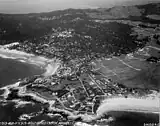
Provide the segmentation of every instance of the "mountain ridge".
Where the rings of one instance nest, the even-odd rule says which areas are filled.
[[[134,17],[135,18],[139,17],[144,18],[149,18],[146,16],[151,15],[159,15],[160,13],[160,3],[150,3],[148,4],[141,5],[127,6],[118,6],[107,9],[105,8],[101,8],[97,9],[97,12],[89,13],[88,12],[89,17],[93,18],[108,19],[130,19]]]
[[[122,6],[110,8],[86,9],[72,9],[60,10],[48,12],[39,13],[21,14],[0,14],[0,31],[1,35],[0,37],[2,40],[15,40],[13,41],[21,40],[25,40],[29,38],[41,37],[47,33],[51,32],[52,28],[59,26],[63,26],[66,24],[62,22],[64,21],[68,21],[80,19],[84,19],[83,23],[84,22],[91,20],[122,20],[120,19],[126,20],[141,21],[143,22],[159,24],[160,16],[159,17],[160,11],[160,3],[153,3],[149,4],[133,6]],[[5,41],[3,42],[0,43],[6,43]],[[70,27],[74,26],[70,24],[71,25]]]
[[[13,13],[9,14],[11,13],[0,13],[0,14],[7,15],[26,15],[30,14],[28,15],[33,14],[43,14],[57,12],[65,11],[70,10],[90,10],[105,9],[107,10],[110,9],[108,10],[121,7],[131,7],[135,6],[136,7],[141,7],[139,8],[144,7],[145,9],[145,6],[149,6],[151,5],[156,6],[156,4],[160,4],[160,1],[155,0],[155,1],[146,2],[140,3],[134,2],[134,5],[133,2],[129,1],[128,2],[124,2],[123,4],[113,6],[107,7],[100,6],[96,8],[76,8],[78,9],[74,8],[71,8],[61,9],[50,11],[40,12],[26,13],[19,13],[15,14],[17,13],[11,14]]]

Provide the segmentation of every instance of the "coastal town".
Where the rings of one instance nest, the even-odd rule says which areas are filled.
[[[160,82],[159,78],[160,74],[160,52],[160,24],[151,24],[139,21],[125,20],[113,20],[95,19],[91,13],[89,17],[81,10],[69,10],[58,16],[41,16],[36,20],[47,21],[54,21],[57,26],[53,27],[51,31],[38,39],[36,37],[33,39],[28,39],[22,42],[18,41],[10,44],[4,44],[0,46],[0,57],[8,58],[12,58],[22,62],[34,64],[44,69],[44,73],[40,75],[36,75],[31,77],[27,77],[14,84],[5,86],[0,89],[5,91],[2,95],[6,101],[12,101],[21,99],[41,104],[43,110],[37,114],[30,114],[21,116],[18,121],[26,121],[29,117],[33,118],[37,115],[42,113],[61,123],[69,122],[78,126],[81,126],[75,123],[78,122],[84,122],[93,125],[107,125],[115,119],[108,115],[110,105],[114,104],[115,110],[117,111],[118,104],[122,106],[121,111],[136,111],[139,109],[145,112],[149,112],[157,114],[159,110],[158,101]],[[109,108],[106,111],[104,103],[108,100],[111,100],[111,103],[105,105]],[[130,101],[135,102],[136,109],[133,105],[129,104]],[[119,99],[120,103],[113,101]],[[56,24],[58,19],[59,23],[61,24]],[[145,102],[145,108],[142,107]],[[16,106],[22,106],[24,104]]]
[[[97,60],[90,59],[91,57],[89,56],[85,58],[74,58],[68,63],[65,59],[63,62],[62,58],[57,56],[57,59],[61,61],[55,70],[51,74],[35,76],[30,78],[26,78],[20,82],[18,86],[13,88],[13,90],[19,89],[19,93],[17,93],[17,97],[22,97],[29,96],[38,101],[42,102],[46,106],[50,106],[45,109],[44,113],[59,112],[63,109],[68,116],[72,116],[66,113],[75,113],[73,121],[79,119],[77,120],[86,120],[86,122],[92,122],[95,117],[93,116],[97,114],[97,110],[101,104],[103,100],[116,97],[121,98],[138,98],[146,99],[146,93],[150,97],[154,98],[158,95],[157,92],[148,88],[134,88],[125,86],[125,85],[115,81],[116,79],[111,78],[118,78],[118,73],[112,70],[103,65],[107,62],[117,63],[121,62],[122,65],[118,66],[123,68],[123,74],[125,69],[131,71],[133,70],[138,72],[142,70],[131,66],[127,65],[127,61],[125,64],[125,59],[121,59],[117,57],[111,56],[113,57],[103,57]],[[39,50],[39,47],[38,49],[40,54],[36,54],[38,51],[33,52],[31,53],[28,49],[29,45],[24,46],[18,43],[13,43],[15,44],[7,45],[0,47],[7,49],[14,50],[14,49],[27,52],[40,56],[42,54],[47,57],[45,50],[51,48],[49,47],[54,47],[54,52],[64,51],[62,47],[58,49],[54,46],[48,45],[46,44],[44,49]],[[149,55],[143,58],[149,61],[144,64],[148,65],[151,63],[148,59],[150,56],[149,51],[145,49],[147,46],[142,50],[144,51],[140,50],[132,54],[128,54],[125,58],[128,58],[138,62],[136,58],[141,58],[138,56],[143,56],[147,53]],[[71,33],[72,29],[70,32],[63,32],[63,34],[58,34],[56,35],[65,38],[72,37]],[[97,116],[97,120],[99,124],[107,124],[109,120],[100,120]],[[85,115],[85,114],[89,115],[93,118],[89,119],[86,119],[82,116],[77,115]],[[56,68],[54,64],[50,64],[52,67],[48,69]],[[107,70],[108,69],[108,72],[102,71],[103,67]],[[32,58],[36,63],[37,58]],[[12,100],[12,95],[8,94],[8,95]],[[46,59],[45,63],[49,63]],[[62,35],[66,33],[68,35]],[[59,111],[55,110],[59,108]],[[51,53],[52,48],[49,52]],[[33,48],[34,46],[29,46]],[[43,45],[39,45],[40,47]],[[54,108],[53,110],[50,108]]]

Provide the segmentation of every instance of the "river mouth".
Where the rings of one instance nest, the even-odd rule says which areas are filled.
[[[1,87],[11,84],[15,83],[19,80],[23,79],[27,77],[31,77],[35,75],[40,75],[44,73],[45,71],[42,67],[32,64],[30,64],[26,62],[21,62],[15,59],[11,59],[1,58],[0,56],[0,87]]]

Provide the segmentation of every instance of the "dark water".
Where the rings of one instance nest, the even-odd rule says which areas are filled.
[[[26,77],[30,77],[30,76],[42,74],[45,71],[39,68],[41,67],[38,67],[38,66],[25,63],[23,63],[19,61],[11,59],[8,59],[0,58],[0,87],[17,82],[18,79],[22,79]]]
[[[12,122],[15,121],[15,122],[19,121],[19,117],[23,114],[37,113],[37,112],[41,111],[41,106],[40,104],[36,104],[34,105],[28,104],[23,107],[19,108],[15,108],[15,103],[11,102],[9,102],[4,106],[0,105],[0,113],[1,111],[0,118],[0,122],[4,121],[8,122]]]
[[[150,124],[154,124],[154,126],[160,126],[158,125],[159,119],[159,118],[158,114],[150,114],[131,112],[115,112],[119,114],[118,118],[117,116],[115,120],[115,121],[110,124],[110,126],[144,126],[148,124],[148,125]]]
[[[6,85],[12,84],[16,82],[20,79],[24,79],[26,77],[30,77],[35,75],[39,75],[43,73],[45,71],[39,67],[38,66],[25,63],[23,63],[19,61],[11,59],[8,59],[0,58],[0,87],[2,87]],[[12,91],[12,92],[8,98],[7,100],[9,100],[4,106],[2,101],[0,103],[0,122],[5,121],[9,122],[14,121],[18,121],[19,116],[23,114],[27,114],[35,112],[41,111],[41,104],[37,103],[34,104],[36,105],[29,104],[26,105],[22,108],[15,108],[15,103],[10,100],[19,99],[16,95],[17,92],[16,91]],[[25,101],[29,101],[30,98],[21,98],[21,99]],[[0,90],[0,95],[1,95],[4,93],[4,90]],[[4,97],[0,96],[1,101],[3,98]],[[32,99],[31,102],[33,102]]]
[[[43,120],[47,121],[45,122],[50,122],[52,121],[57,122],[59,118],[58,119],[55,115],[55,117],[50,117],[45,113],[43,113],[43,111],[42,104],[35,103],[37,104],[34,105],[28,104],[30,105],[26,105],[23,107],[19,108],[15,108],[15,103],[12,102],[8,103],[8,104],[4,106],[0,105],[0,122],[17,122],[15,123],[20,122],[39,122]],[[32,114],[32,115],[31,119],[23,120],[19,120],[19,117],[23,114]],[[59,126],[57,125],[43,125],[46,126]],[[14,125],[17,126],[21,126],[19,125]],[[26,126],[30,126],[32,125],[28,125]],[[38,115],[36,114],[39,113]],[[72,126],[71,124],[70,126]]]

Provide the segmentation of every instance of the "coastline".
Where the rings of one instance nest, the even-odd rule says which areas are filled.
[[[25,88],[26,87],[19,87],[19,82],[15,83],[16,84],[5,86],[7,87],[0,88],[1,90],[5,90],[5,92],[3,95],[4,98],[7,98],[8,94],[11,92],[8,90],[14,88],[19,89],[19,95],[22,96],[30,96],[34,99],[43,103],[49,103],[49,110],[52,111],[57,111],[66,113],[70,119],[75,119],[79,117],[81,117],[84,122],[91,122],[100,118],[105,114],[110,114],[112,111],[117,113],[122,112],[131,112],[148,113],[159,114],[160,110],[159,106],[160,104],[158,98],[159,94],[157,93],[154,98],[153,100],[150,96],[151,95],[146,96],[146,98],[137,98],[133,97],[127,98],[122,97],[108,98],[104,100],[98,108],[96,113],[92,115],[87,113],[88,114],[78,114],[75,112],[71,112],[70,110],[54,108],[53,106],[55,102],[56,98],[51,100],[44,97],[35,92],[27,92]],[[46,70],[44,74],[42,75],[46,76],[50,76],[56,73],[61,64],[59,60],[55,59],[48,59],[42,56],[37,56],[20,51],[7,49],[5,46],[0,46],[0,57],[5,58],[13,59],[17,60],[21,62],[25,62],[31,64],[37,65],[45,69]]]
[[[155,114],[159,114],[160,110],[160,98],[158,98],[158,95],[153,98],[148,97],[144,98],[133,98],[135,97],[125,98],[121,97],[105,99],[101,104],[97,110],[97,116],[101,116],[105,114],[110,114],[114,116],[119,116],[114,114],[115,110],[117,112],[134,112],[148,114],[146,113]]]
[[[29,54],[21,51],[15,50],[8,50],[10,49],[6,48],[6,45],[2,46],[0,46],[0,56],[1,58],[12,59],[17,60],[21,62],[31,64],[36,65],[45,70],[46,71],[42,74],[45,76],[50,76],[54,74],[55,74],[55,73],[60,66],[61,62],[60,64],[60,61],[54,58],[55,59],[49,59],[45,57],[41,56],[36,56],[33,54]]]
[[[67,115],[68,115],[68,118],[71,119],[76,120],[74,119],[80,118],[85,122],[87,123],[99,119],[105,115],[111,115],[111,118],[107,119],[108,122],[110,122],[114,120],[114,118],[118,117],[125,112],[129,112],[145,114],[154,114],[158,115],[160,110],[159,106],[159,102],[158,97],[159,93],[155,94],[155,93],[148,95],[145,96],[145,98],[137,98],[133,97],[127,98],[122,97],[108,98],[102,101],[101,105],[98,108],[96,113],[94,114],[78,114],[77,111],[73,111],[67,110],[64,108],[63,109],[55,108],[54,106],[56,98],[50,99],[46,98],[35,92],[29,92],[27,91],[25,86],[21,87],[19,87],[20,82],[17,82],[17,83],[0,88],[1,90],[5,90],[4,94],[0,96],[2,96],[6,99],[8,96],[10,92],[9,89],[17,89],[19,90],[18,93],[19,96],[31,96],[33,99],[42,103],[48,103],[49,105],[49,111],[52,112],[52,111],[63,112]],[[28,102],[24,102],[23,105],[28,104]],[[16,107],[21,105],[17,103]]]

